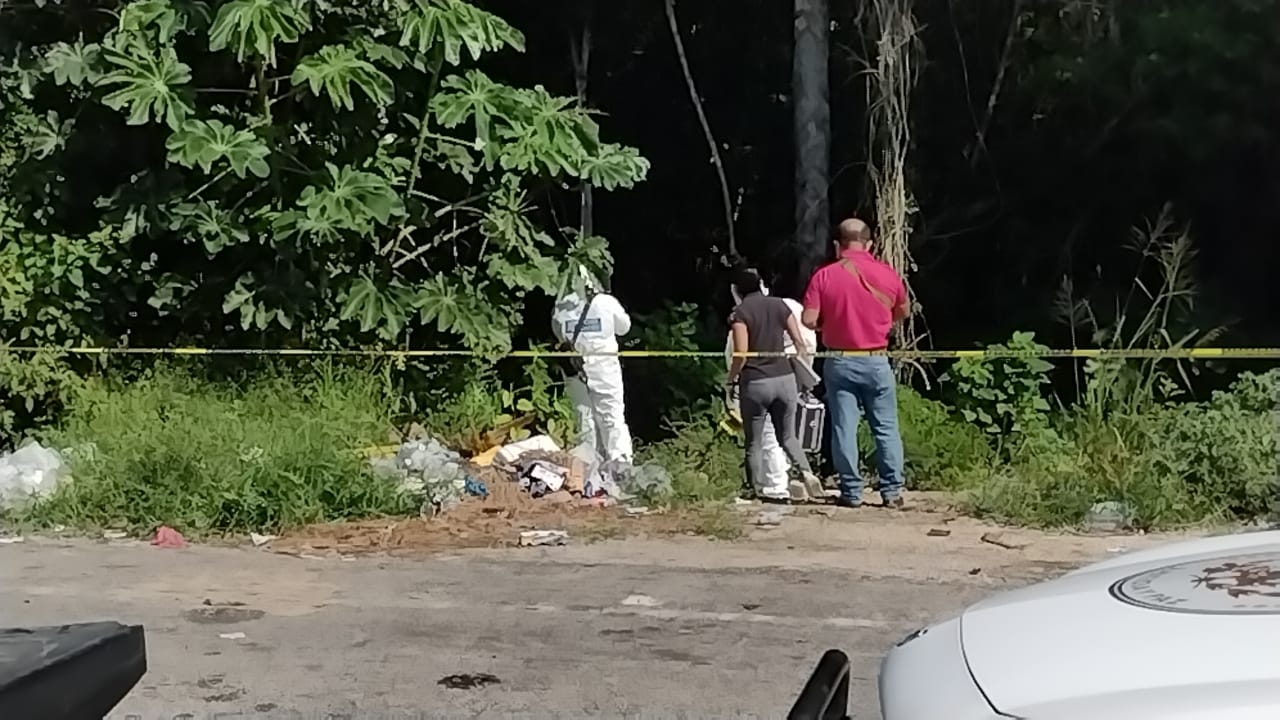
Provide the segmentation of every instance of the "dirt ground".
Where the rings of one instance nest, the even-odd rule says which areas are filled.
[[[1047,573],[1103,556],[1148,546],[1173,536],[1091,536],[1000,527],[960,515],[945,494],[915,493],[904,512],[868,506],[854,511],[820,504],[778,508],[744,501],[717,514],[704,511],[665,512],[654,510],[637,511],[564,498],[532,499],[514,483],[489,483],[490,497],[470,500],[441,516],[430,519],[387,519],[311,526],[272,541],[270,550],[295,556],[426,555],[462,550],[518,547],[522,531],[557,530],[568,532],[568,546],[589,545],[604,540],[694,536],[718,533],[722,537],[705,539],[749,553],[768,549],[799,550],[814,564],[846,565],[838,557],[859,550],[857,568],[901,574],[972,574],[1043,568]]]
[[[955,514],[941,497],[913,496],[909,511],[737,505],[724,514],[744,530],[736,541],[682,536],[695,530],[680,514],[628,516],[625,510],[532,500],[513,486],[494,485],[489,500],[469,502],[444,518],[352,523],[314,527],[253,549],[192,545],[179,549],[156,548],[145,541],[36,537],[0,546],[0,613],[15,625],[41,625],[107,618],[145,625],[149,673],[109,719],[226,717],[279,720],[313,717],[587,717],[781,717],[824,650],[837,646],[851,657],[853,716],[877,717],[876,672],[883,653],[908,632],[958,612],[983,596],[1057,575],[1077,566],[1170,540],[1170,536],[1091,537],[1000,528]],[[523,529],[564,529],[571,536],[563,547],[514,547]],[[455,690],[458,677],[485,678],[488,683]]]

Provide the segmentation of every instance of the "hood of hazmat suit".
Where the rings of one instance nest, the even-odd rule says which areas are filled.
[[[631,331],[631,318],[616,297],[599,290],[601,285],[584,269],[580,269],[582,289],[571,289],[556,302],[552,317],[553,334],[567,346],[573,339],[575,329],[579,329],[572,349],[583,354],[581,375],[566,378],[566,391],[574,404],[579,426],[579,444],[591,447],[604,462],[630,463],[633,455],[632,440],[625,418],[624,390],[620,359],[615,355],[619,350],[618,338]]]

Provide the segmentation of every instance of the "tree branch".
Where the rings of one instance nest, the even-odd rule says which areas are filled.
[[[665,9],[671,34],[689,93],[711,154],[711,158],[718,175],[725,219],[727,226],[729,250],[731,256],[738,254],[731,196],[726,174],[716,141],[697,90],[696,83],[690,67],[676,17],[675,0],[665,0]]]

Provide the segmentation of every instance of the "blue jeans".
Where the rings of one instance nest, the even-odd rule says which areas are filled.
[[[881,495],[887,501],[900,496],[904,487],[904,453],[899,429],[895,379],[887,357],[838,357],[826,359],[822,378],[826,387],[826,402],[831,418],[832,460],[839,479],[840,490],[842,499],[860,502],[864,483],[858,467],[857,429],[861,415],[865,414],[875,443],[877,467]]]

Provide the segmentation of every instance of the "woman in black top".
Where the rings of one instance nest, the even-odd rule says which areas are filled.
[[[794,467],[800,470],[804,483],[791,483],[787,497],[762,496],[761,500],[777,502],[801,501],[809,496],[804,486],[821,487],[795,435],[795,420],[799,398],[797,383],[789,359],[781,354],[784,349],[784,333],[790,336],[796,348],[804,347],[797,322],[786,302],[763,294],[759,274],[745,269],[737,273],[732,284],[741,300],[730,318],[734,353],[755,352],[778,354],[773,357],[734,357],[728,375],[728,387],[737,390],[745,434],[747,474],[753,488],[761,488],[764,475],[764,459],[762,439],[766,421],[771,422],[779,442]]]

